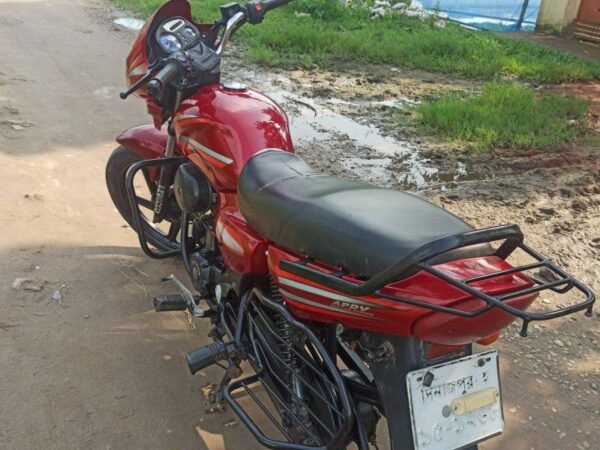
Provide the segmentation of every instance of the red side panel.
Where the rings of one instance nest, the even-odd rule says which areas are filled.
[[[237,196],[233,194],[219,194],[219,208],[216,221],[216,234],[221,254],[228,268],[238,273],[251,274],[268,274],[267,255],[268,242],[250,228],[237,207]]]
[[[348,327],[404,336],[416,335],[421,339],[438,344],[457,345],[473,342],[490,335],[511,323],[515,318],[495,308],[476,318],[468,319],[374,296],[352,297],[338,293],[330,289],[284,271],[278,266],[281,259],[296,261],[301,258],[271,245],[269,251],[269,269],[277,283],[291,311],[300,318],[324,323],[339,322]],[[429,273],[422,271],[410,277],[385,287],[382,291],[395,296],[468,311],[481,307],[481,302]],[[460,279],[491,273],[510,268],[507,262],[495,257],[484,257],[446,263],[436,267]],[[471,284],[489,294],[496,295],[531,286],[532,282],[520,273]],[[535,299],[535,294],[529,297],[510,300],[508,304],[520,308],[526,308]],[[339,269],[319,264],[310,264],[311,268],[331,273]],[[359,282],[351,277],[345,277],[350,281]]]

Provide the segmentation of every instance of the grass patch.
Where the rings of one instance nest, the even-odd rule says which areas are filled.
[[[502,37],[490,32],[473,32],[451,23],[442,29],[436,27],[433,20],[424,21],[399,15],[389,15],[379,20],[371,20],[369,11],[361,6],[347,7],[339,0],[297,0],[286,7],[270,13],[262,24],[255,27],[245,26],[236,37],[247,47],[250,62],[287,67],[305,67],[316,65],[333,68],[337,63],[376,64],[384,63],[412,68],[485,79],[504,77],[547,83],[581,80],[600,79],[600,63],[584,60],[566,53],[516,40]],[[218,7],[224,0],[191,1],[195,18],[202,22],[212,22],[219,13]],[[113,0],[118,4],[145,15],[152,13],[164,1],[160,0]],[[296,12],[308,13],[311,17],[297,17]]]
[[[470,148],[477,150],[527,148],[541,149],[567,145],[585,137],[588,133],[587,112],[591,102],[571,96],[551,94],[536,95],[532,89],[516,84],[489,83],[485,85],[481,95],[464,97],[457,94],[449,94],[437,100],[423,103],[417,107],[420,126],[426,133],[434,133],[449,141],[466,143]]]

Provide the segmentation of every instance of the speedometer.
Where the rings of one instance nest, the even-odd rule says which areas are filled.
[[[190,26],[186,26],[183,30],[183,32],[182,32],[185,38],[189,39],[191,42],[196,36],[196,34],[194,30]]]
[[[175,52],[181,49],[182,45],[179,39],[175,35],[171,34],[164,34],[160,36],[159,42],[161,46],[166,52],[171,53]]]

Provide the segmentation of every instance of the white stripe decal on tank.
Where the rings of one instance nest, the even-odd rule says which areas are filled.
[[[194,140],[186,136],[184,136],[180,139],[185,142],[191,146],[196,150],[216,159],[222,162],[227,165],[232,164],[233,160],[222,155],[206,147]]]

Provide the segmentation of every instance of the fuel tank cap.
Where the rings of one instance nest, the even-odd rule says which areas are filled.
[[[222,82],[222,86],[225,90],[236,91],[243,91],[247,90],[247,86],[245,84],[237,82],[224,82],[223,84]]]

